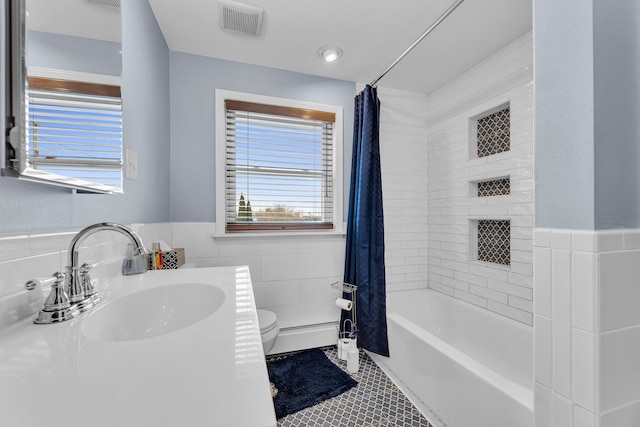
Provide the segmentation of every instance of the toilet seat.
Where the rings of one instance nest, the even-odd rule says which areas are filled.
[[[258,309],[257,312],[263,350],[264,354],[268,354],[273,348],[278,336],[280,329],[277,320],[277,316],[272,311]]]
[[[273,312],[265,310],[258,309],[257,311],[258,317],[258,321],[261,335],[267,333],[276,327],[277,323],[277,316]]]

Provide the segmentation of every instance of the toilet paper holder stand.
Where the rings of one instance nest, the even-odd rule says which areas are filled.
[[[352,309],[350,310],[351,316],[350,320],[349,317],[343,321],[342,328],[339,328],[338,333],[338,339],[350,338],[350,335],[357,330],[356,307],[356,298],[357,286],[349,283],[343,282],[335,282],[330,285],[335,289],[340,291],[344,294],[350,294],[350,299],[352,303]],[[350,323],[350,330],[347,330],[347,324]]]

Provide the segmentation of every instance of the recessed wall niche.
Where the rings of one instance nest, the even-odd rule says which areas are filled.
[[[487,111],[470,119],[469,123],[470,127],[470,158],[480,158],[493,155],[510,150],[510,105],[507,103]]]
[[[511,253],[510,238],[510,220],[500,219],[479,219],[470,221],[472,249],[471,252],[473,260],[505,266],[510,266]]]
[[[469,182],[469,197],[491,197],[511,194],[510,176],[502,177],[490,179],[491,180],[473,181]]]

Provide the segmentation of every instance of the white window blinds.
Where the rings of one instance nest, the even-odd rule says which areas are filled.
[[[333,132],[336,113],[267,105],[240,101],[226,100],[226,227],[228,231],[258,230],[333,229]]]
[[[38,179],[54,181],[68,186],[104,192],[121,192],[122,184],[122,107],[119,87],[41,78],[29,78],[28,99],[28,166],[31,170],[30,175]]]

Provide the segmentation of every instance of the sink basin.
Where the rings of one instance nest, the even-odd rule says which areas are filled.
[[[225,298],[224,292],[217,287],[199,283],[183,283],[155,287],[137,292],[109,302],[99,307],[86,318],[82,326],[82,332],[88,338],[100,341],[127,341],[147,339],[174,332],[194,324],[206,318],[216,312],[221,306]]]

